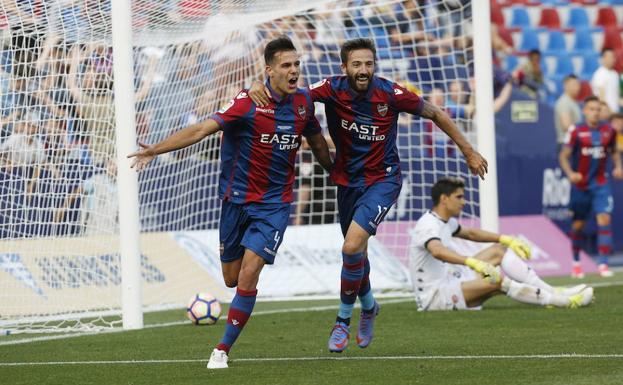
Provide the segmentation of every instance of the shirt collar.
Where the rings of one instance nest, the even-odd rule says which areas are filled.
[[[265,83],[266,86],[269,90],[271,94],[272,99],[278,104],[282,104],[291,100],[292,96],[292,94],[287,94],[283,97],[282,97],[271,87],[270,83],[270,79],[267,79]]]

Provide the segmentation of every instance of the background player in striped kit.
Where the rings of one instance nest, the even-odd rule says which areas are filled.
[[[612,243],[611,215],[613,208],[613,200],[609,178],[607,170],[609,157],[613,159],[614,167],[611,175],[618,179],[623,179],[623,169],[621,163],[620,153],[616,149],[616,132],[608,122],[599,120],[601,106],[600,101],[596,96],[589,96],[584,101],[583,111],[584,121],[569,128],[562,148],[559,155],[559,163],[572,185],[569,207],[573,214],[571,234],[573,259],[572,277],[583,279],[584,275],[579,262],[579,253],[583,237],[582,233],[591,212],[595,212],[598,229],[598,264],[600,276],[607,277],[614,275],[608,267],[608,258],[611,253]]]
[[[337,317],[327,346],[331,352],[341,352],[347,347],[350,335],[350,322],[355,300],[359,296],[362,308],[356,340],[359,347],[366,348],[372,340],[374,323],[379,307],[372,294],[369,277],[370,265],[367,256],[367,245],[369,237],[375,234],[378,226],[397,199],[402,186],[400,162],[396,145],[398,114],[405,112],[433,120],[457,145],[466,158],[470,170],[482,178],[487,171],[487,161],[475,151],[446,113],[400,85],[374,75],[376,60],[376,48],[370,39],[356,39],[345,42],[341,49],[341,65],[344,75],[331,77],[309,86],[313,101],[324,103],[329,131],[336,148],[336,157],[331,178],[338,186],[338,208],[341,226],[345,240],[342,248],[341,301]],[[256,82],[250,90],[250,95],[259,106],[269,101],[260,84]]]
[[[223,130],[221,157],[221,173],[219,183],[219,195],[223,201],[219,226],[222,269],[225,282],[228,287],[237,287],[237,292],[231,303],[224,335],[221,341],[213,351],[208,365],[209,369],[226,368],[230,349],[248,320],[255,303],[260,272],[265,264],[272,264],[282,240],[289,218],[296,154],[301,142],[301,135],[305,136],[316,157],[325,169],[330,170],[332,163],[327,145],[314,114],[314,106],[308,90],[296,87],[300,71],[299,57],[292,42],[285,36],[268,42],[264,53],[268,78],[266,85],[272,96],[270,104],[258,108],[243,90],[227,105],[208,119],[180,130],[158,144],[152,145],[141,144],[142,150],[128,156],[137,158],[132,165],[139,170],[145,167],[156,155],[189,146],[218,131]]]

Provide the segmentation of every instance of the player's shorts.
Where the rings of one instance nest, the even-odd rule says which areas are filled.
[[[416,302],[420,311],[451,310],[480,310],[482,306],[474,307],[467,307],[461,287],[461,283],[467,281],[476,280],[482,278],[471,269],[465,266],[448,264],[446,277],[437,281],[434,287],[426,290],[423,294],[426,298],[425,300],[419,299],[416,291]]]
[[[221,262],[230,262],[243,257],[245,249],[253,251],[265,260],[267,264],[273,264],[275,256],[282,241],[289,220],[290,208],[290,203],[276,204],[266,204],[258,203],[236,204],[223,200],[219,228],[219,233],[221,257]]]
[[[585,190],[581,190],[572,185],[569,207],[573,212],[573,220],[587,220],[592,212],[596,214],[611,214],[613,210],[613,199],[610,184],[604,184],[606,185],[590,187]]]
[[[341,228],[344,236],[345,236],[352,221],[357,223],[371,235],[375,235],[378,226],[383,220],[388,211],[398,198],[402,185],[401,181],[393,179],[378,182],[366,187],[350,187],[338,186],[337,202]]]

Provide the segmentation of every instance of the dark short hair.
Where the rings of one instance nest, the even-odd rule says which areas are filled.
[[[617,119],[623,119],[623,113],[613,113],[609,118],[610,121]]]
[[[600,56],[603,57],[605,53],[611,51],[609,52],[614,52],[614,49],[609,47],[606,47],[602,49],[601,54]]]
[[[266,65],[270,65],[274,60],[277,53],[285,51],[297,51],[292,41],[287,36],[283,35],[269,42],[268,42],[264,50],[264,57]]]
[[[586,105],[587,103],[595,101],[601,103],[601,101],[597,96],[593,95],[589,95],[583,100],[583,104]]]
[[[539,55],[540,57],[541,53],[539,49],[533,49],[529,51],[529,56],[535,55]]]
[[[461,178],[445,177],[438,180],[433,186],[431,192],[431,196],[434,206],[437,206],[439,203],[442,195],[449,196],[459,189],[465,189],[465,183]]]
[[[374,43],[371,39],[361,38],[349,40],[342,45],[340,57],[343,64],[347,64],[348,59],[350,52],[355,50],[366,49],[372,51],[375,62],[376,60],[376,48]]]
[[[563,79],[563,83],[565,83],[570,80],[576,80],[579,78],[574,74],[570,74],[568,75]]]

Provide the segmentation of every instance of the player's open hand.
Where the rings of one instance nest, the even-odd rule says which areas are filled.
[[[623,168],[619,167],[615,167],[612,172],[612,176],[617,179],[623,179]]]
[[[485,175],[488,171],[488,163],[486,159],[482,155],[476,151],[473,151],[465,155],[468,167],[472,173],[478,175],[483,181]]]
[[[142,149],[136,152],[129,154],[126,158],[134,158],[132,162],[131,167],[136,169],[136,171],[140,171],[144,169],[150,161],[154,159],[157,156],[153,150],[154,145],[148,145],[144,143],[139,142],[138,144]]]
[[[251,87],[248,92],[249,96],[255,104],[259,107],[263,107],[267,106],[270,102],[270,92],[265,85],[258,81],[254,81]]]
[[[499,243],[510,248],[514,252],[520,257],[527,260],[531,258],[531,247],[521,239],[506,235],[501,235],[499,239]]]

